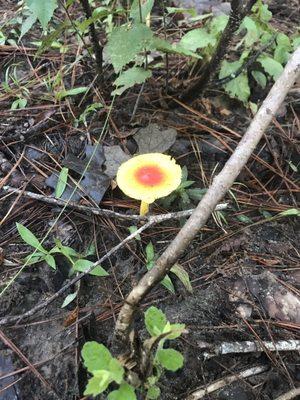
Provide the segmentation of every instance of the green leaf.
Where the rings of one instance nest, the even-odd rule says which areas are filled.
[[[25,34],[29,31],[37,20],[37,16],[36,15],[32,13],[22,22],[21,27],[21,32],[19,38],[19,42]]]
[[[146,310],[145,315],[145,325],[147,330],[151,336],[158,336],[162,334],[165,326],[167,323],[167,319],[165,315],[162,311],[157,308],[153,306],[151,306]]]
[[[66,187],[67,183],[69,169],[65,167],[63,167],[59,175],[57,185],[55,191],[55,196],[59,199],[62,195]]]
[[[229,18],[229,16],[223,14],[213,18],[211,21],[209,30],[210,32],[213,36],[217,36],[219,33],[223,32],[227,25]]]
[[[49,254],[47,254],[44,259],[51,268],[56,269],[56,264],[55,260],[53,256]]]
[[[285,64],[288,61],[290,54],[287,47],[285,46],[278,45],[275,50],[274,53],[274,60],[275,60],[281,64]]]
[[[181,336],[182,333],[185,329],[185,325],[183,324],[170,324],[170,322],[167,322],[167,324],[165,326],[163,333],[171,332],[170,334],[166,336],[167,339],[172,340],[177,338]]]
[[[143,24],[133,24],[135,25],[126,24],[114,29],[109,37],[108,42],[105,48],[106,53],[109,57],[114,68],[115,72],[119,72],[125,65],[134,60],[136,56],[142,51],[150,49],[153,36],[153,34],[150,28]]]
[[[150,387],[147,392],[146,397],[147,400],[155,400],[159,398],[161,392],[159,387],[155,385],[154,385]]]
[[[183,47],[191,51],[195,51],[200,48],[204,48],[210,45],[214,46],[216,43],[216,38],[205,30],[206,29],[200,28],[199,29],[195,29],[191,31],[190,31],[182,37],[179,44]]]
[[[63,308],[70,304],[76,297],[77,296],[77,292],[73,292],[75,293],[72,293],[66,296],[66,297],[63,302],[61,306],[61,308]]]
[[[137,231],[138,230],[137,226],[130,226],[128,229],[130,233],[131,234]],[[141,241],[141,237],[140,234],[137,234],[135,237],[136,240]]]
[[[108,349],[102,344],[100,344],[94,341],[84,343],[81,354],[84,361],[84,364],[88,371],[93,373],[94,371],[99,370],[107,369],[109,364],[112,359],[112,356]]]
[[[174,294],[175,294],[175,289],[173,284],[169,276],[167,274],[160,283],[169,291]]]
[[[84,259],[79,259],[74,263],[73,268],[75,271],[84,272],[94,264],[92,261]],[[92,275],[103,277],[109,275],[102,267],[98,265],[89,273]]]
[[[196,201],[200,201],[203,197],[207,191],[207,189],[193,188],[187,190],[188,195],[190,198],[191,199]]]
[[[95,372],[95,376],[94,376],[90,379],[89,379],[88,383],[84,392],[84,395],[91,395],[95,396],[105,391],[110,383],[111,383],[111,379],[110,372],[105,370],[102,370],[98,371],[93,371]]]
[[[33,247],[37,249],[41,252],[45,254],[48,254],[47,250],[44,249],[40,242],[34,234],[27,228],[23,225],[19,223],[17,223],[17,229],[20,235],[24,242]]]
[[[177,264],[174,264],[170,271],[171,272],[175,274],[182,283],[188,292],[192,293],[193,291],[190,281],[188,273],[185,270],[180,264],[176,263]]]
[[[48,23],[53,16],[54,10],[58,7],[57,0],[49,0],[45,1],[39,0],[25,0],[25,2],[31,12],[36,19],[38,19],[42,26],[45,31]]]
[[[117,383],[119,384],[122,382],[124,374],[124,369],[120,363],[116,358],[112,358],[108,365],[108,370],[109,370],[111,374],[111,378]]]
[[[155,253],[154,248],[152,242],[149,242],[146,247],[145,252],[146,250],[146,258],[147,262],[149,262],[153,260],[155,255]]]
[[[250,95],[250,89],[248,81],[247,73],[242,73],[227,83],[223,85],[224,88],[231,98],[236,98],[245,103],[247,102]],[[221,69],[219,75],[220,79],[227,77],[235,73],[241,65],[241,61],[229,62],[225,60],[222,63]]]
[[[195,8],[186,8],[170,7],[166,7],[168,14],[174,14],[180,13],[180,14],[184,13],[189,14],[193,17],[195,17],[197,16],[197,12]]]
[[[157,37],[153,37],[152,42],[152,44],[155,49],[166,53],[183,55],[189,57],[193,57],[198,59],[202,59],[202,57],[198,54],[192,51],[191,51],[178,43],[171,44],[165,40],[162,39]]]
[[[19,98],[14,101],[13,102],[11,105],[11,110],[21,109],[26,107],[27,103],[27,99],[23,98]]]
[[[89,88],[87,87],[76,87],[78,88],[74,88],[67,90],[63,90],[59,92],[57,92],[55,96],[57,100],[61,100],[65,98],[65,97],[74,96],[82,93],[86,93]]]
[[[260,36],[260,32],[259,28],[254,20],[250,17],[246,16],[243,21],[240,29],[244,28],[248,31],[244,37],[245,45],[250,48],[253,44],[257,42]]]
[[[294,50],[296,50],[300,45],[300,36],[297,36],[293,38],[292,45]]]
[[[279,62],[268,56],[260,56],[258,59],[258,61],[262,66],[266,73],[273,77],[274,81],[275,80],[279,77],[283,70],[283,68],[281,64]]]
[[[265,75],[262,72],[254,70],[255,71],[251,71],[251,74],[257,83],[263,88],[265,88],[267,83],[267,79]]]
[[[248,224],[253,223],[253,221],[247,216],[243,214],[239,214],[241,215],[237,215],[237,218],[240,222]]]
[[[300,217],[300,209],[299,209],[294,208],[290,209],[283,211],[278,214],[278,216],[295,216]]]
[[[161,349],[157,351],[155,359],[166,369],[174,372],[181,368],[183,365],[184,359],[183,355],[179,352],[173,349]]]
[[[111,93],[112,97],[114,95],[120,95],[126,90],[131,87],[132,87],[136,84],[140,84],[145,82],[147,80],[146,79],[150,78],[152,74],[150,70],[146,70],[140,67],[132,67],[119,75],[119,77],[114,81],[114,85],[118,88]]]
[[[130,17],[136,22],[140,23],[145,22],[147,17],[151,12],[154,4],[154,0],[149,0],[143,1],[137,0],[133,0],[130,12]],[[140,14],[141,11],[141,16]],[[142,16],[142,21],[141,19]]]
[[[134,388],[130,385],[127,383],[125,382],[121,384],[118,390],[115,390],[109,393],[108,396],[108,400],[135,400],[137,399]]]

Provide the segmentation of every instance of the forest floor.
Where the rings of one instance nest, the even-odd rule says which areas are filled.
[[[109,116],[109,80],[100,92],[95,81],[92,61],[74,59],[83,50],[72,41],[66,54],[53,49],[37,57],[30,41],[17,48],[8,44],[0,46],[0,82],[4,82],[7,69],[17,76],[19,84],[11,83],[13,90],[0,93],[0,280],[2,293],[0,297],[0,317],[20,315],[49,298],[68,282],[70,265],[63,255],[56,256],[57,270],[52,269],[44,262],[28,266],[20,272],[25,257],[32,252],[32,248],[23,242],[16,227],[17,222],[26,226],[41,240],[46,248],[52,248],[56,239],[82,253],[93,247],[88,259],[94,262],[129,234],[129,228],[137,222],[114,217],[98,216],[70,207],[65,208],[34,199],[30,192],[52,197],[55,180],[52,175],[66,165],[76,179],[82,171],[82,160],[97,140],[106,148],[106,159],[113,163],[136,152],[137,144],[133,137],[140,128],[150,127],[153,131],[162,133],[171,128],[177,132],[176,139],[168,151],[182,167],[187,166],[188,179],[195,182],[190,188],[205,189],[224,164],[251,122],[252,113],[235,100],[230,100],[221,90],[209,92],[191,104],[178,103],[176,108],[168,108],[159,90],[164,78],[157,76],[147,84],[139,97],[139,87],[116,99]],[[272,400],[300,384],[300,368],[299,349],[291,351],[271,351],[266,348],[260,351],[215,354],[217,346],[229,342],[261,342],[299,341],[300,317],[299,217],[279,215],[285,211],[299,207],[299,173],[300,107],[298,83],[286,99],[247,165],[224,200],[228,205],[225,210],[215,213],[179,261],[188,274],[193,289],[191,294],[175,276],[171,276],[176,292],[171,294],[161,285],[149,294],[136,318],[136,323],[143,335],[143,310],[150,305],[155,305],[164,311],[170,321],[186,324],[186,332],[172,344],[184,354],[184,368],[174,373],[167,372],[160,385],[163,399],[184,399],[194,391],[227,376],[236,377],[235,381],[207,395],[202,399]],[[126,295],[146,271],[146,247],[151,241],[158,256],[183,225],[184,220],[171,220],[145,230],[140,240],[130,241],[101,265],[110,274],[106,277],[87,276],[74,287],[30,318],[0,328],[0,400],[68,400],[82,399],[87,376],[80,359],[80,351],[85,341],[90,339],[109,344],[118,312]],[[84,179],[84,195],[72,199],[84,205],[98,207],[111,210],[130,215],[138,213],[139,203],[125,197],[113,182],[103,182],[95,164]],[[71,87],[91,86],[89,96],[66,97],[56,102],[45,93],[43,83],[48,77],[55,78],[60,72]],[[290,26],[300,17],[297,1],[285,3],[274,1],[270,6],[275,24]],[[179,198],[167,205],[160,201],[152,207],[151,213],[158,214],[196,207],[197,200]],[[103,104],[86,125],[73,123],[92,102]],[[20,87],[30,93],[30,100],[25,108],[12,111],[11,106]],[[271,82],[266,89],[252,88],[255,101],[260,105],[271,86]],[[238,378],[237,373],[257,366],[262,367],[260,373],[247,378]],[[78,297],[66,307],[61,307],[65,297],[78,289]],[[4,6],[7,19],[14,13],[16,6],[10,2]],[[38,40],[39,32],[35,32],[31,40]],[[132,115],[138,97],[138,107]]]

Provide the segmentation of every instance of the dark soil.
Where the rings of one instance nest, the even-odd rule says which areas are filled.
[[[184,323],[187,329],[181,338],[168,344],[184,353],[184,368],[175,373],[166,373],[160,383],[162,400],[184,399],[192,392],[226,376],[233,376],[253,366],[266,366],[265,372],[246,379],[239,379],[208,395],[203,399],[272,400],[300,384],[299,351],[274,352],[266,351],[207,356],[211,347],[225,342],[299,340],[300,318],[298,305],[300,284],[299,255],[300,229],[297,217],[271,218],[283,211],[296,208],[299,200],[299,188],[295,168],[299,163],[299,84],[298,91],[289,94],[276,120],[270,127],[249,163],[226,198],[228,209],[211,219],[179,261],[189,274],[193,288],[193,294],[187,292],[179,280],[172,278],[177,294],[170,294],[161,285],[150,293],[136,316],[136,326],[141,338],[147,337],[143,323],[143,310],[152,304],[162,309],[170,321]],[[95,340],[109,345],[112,338],[115,320],[124,298],[145,272],[145,247],[151,240],[157,253],[161,252],[173,238],[184,221],[177,220],[155,226],[142,235],[142,240],[129,243],[102,265],[110,274],[104,278],[88,276],[64,295],[79,289],[78,299],[65,308],[61,308],[63,297],[57,299],[32,318],[1,327],[0,336],[0,400],[81,400],[88,377],[79,357],[82,346],[87,340]],[[178,133],[177,140],[169,151],[181,166],[187,165],[190,179],[195,181],[194,187],[205,188],[229,157],[228,147],[234,148],[253,117],[242,106],[219,93],[208,93],[190,109],[180,108],[171,111],[158,104],[157,82],[146,84],[134,121],[129,120],[138,95],[138,88],[117,100],[108,131],[102,142],[106,145],[121,145],[127,154],[136,152],[136,144],[131,136],[134,129],[154,122],[164,127],[174,127]],[[87,104],[81,104],[80,97],[58,105],[42,99],[41,91],[37,83],[31,87],[32,103],[25,110],[11,111],[12,95],[0,97],[0,176],[8,186],[50,196],[53,192],[44,181],[70,153],[81,158],[86,146],[99,138],[106,115],[101,109],[86,130],[74,127],[70,110],[77,115],[90,103],[102,100],[97,90]],[[127,236],[131,223],[116,219],[92,216],[69,208],[60,216],[61,209],[22,195],[18,196],[2,190],[0,194],[0,271],[1,291],[19,270],[23,259],[33,250],[21,241],[16,228],[16,222],[24,224],[41,239],[55,222],[55,227],[44,242],[46,248],[52,247],[56,238],[80,252],[94,243],[97,254],[89,259],[94,261]],[[20,315],[57,292],[68,280],[69,265],[63,256],[56,258],[57,270],[53,270],[45,263],[29,266],[18,275],[0,298],[0,317]],[[118,189],[108,189],[99,207],[130,214],[138,211],[138,204],[124,197]],[[8,47],[0,50],[3,54],[1,80],[7,67],[21,62],[20,77],[27,83],[32,70],[23,51]],[[296,2],[288,5],[275,1],[271,5],[275,23],[295,22]],[[84,59],[73,71],[78,86],[90,85],[93,79],[93,65]],[[60,67],[61,55],[52,51],[34,65],[55,75]],[[166,211],[159,202],[150,212],[161,213]],[[177,200],[168,211],[181,210]],[[74,56],[67,53],[64,62],[74,62]],[[93,200],[87,198],[80,203],[94,205]],[[259,103],[266,93],[258,92]],[[197,202],[191,201],[187,208],[195,206]],[[6,13],[13,13],[13,6]]]

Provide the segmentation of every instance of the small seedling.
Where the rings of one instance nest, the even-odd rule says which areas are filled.
[[[181,182],[177,189],[167,197],[161,200],[161,203],[164,208],[169,208],[175,201],[178,202],[180,209],[184,210],[192,206],[192,200],[199,202],[207,191],[207,189],[195,188],[190,187],[196,182],[188,179],[188,171],[186,165],[182,169],[182,173]]]
[[[182,283],[186,289],[187,291],[192,292],[192,288],[189,277],[188,273],[185,270],[181,265],[177,263],[170,270],[170,272],[177,276],[177,277]],[[146,247],[145,251],[146,255],[146,268],[150,271],[153,267],[157,258],[152,242],[149,242]],[[174,294],[175,293],[175,289],[171,279],[169,275],[166,275],[164,279],[160,283],[169,291]]]
[[[162,311],[152,306],[145,313],[145,325],[147,330],[151,337],[143,342],[143,352],[146,356],[145,362],[150,365],[147,374],[142,381],[138,379],[135,386],[127,382],[127,371],[125,365],[119,360],[113,357],[108,349],[102,344],[93,341],[85,343],[82,350],[82,356],[84,364],[88,371],[92,376],[89,380],[85,390],[84,395],[96,396],[102,393],[108,389],[108,400],[137,400],[137,392],[144,394],[147,400],[160,398],[160,389],[158,385],[159,380],[164,372],[164,370],[175,371],[182,368],[184,360],[183,356],[179,351],[169,348],[164,348],[166,340],[173,340],[179,337],[185,329],[185,325],[181,324],[171,324]],[[113,383],[118,384],[118,389],[114,390],[109,386]],[[141,362],[136,365],[142,369]]]

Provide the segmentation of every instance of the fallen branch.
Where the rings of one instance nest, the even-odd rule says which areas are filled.
[[[222,379],[218,380],[206,387],[198,390],[194,392],[185,399],[187,400],[198,400],[217,390],[221,389],[221,388],[238,380],[244,379],[252,376],[257,375],[268,370],[268,366],[255,366],[237,374],[232,376],[228,376]]]
[[[281,75],[276,81],[237,147],[221,171],[214,179],[210,187],[191,216],[177,235],[160,257],[153,268],[145,274],[139,282],[132,290],[126,299],[124,304],[119,314],[115,330],[115,341],[116,351],[124,351],[128,345],[130,333],[136,309],[152,288],[162,280],[189,245],[199,231],[205,224],[213,211],[217,203],[224,197],[247,162],[288,92],[294,83],[300,71],[300,47],[294,52]]]
[[[295,398],[300,395],[300,388],[295,388],[297,389],[293,389],[286,393],[276,398],[275,400],[290,400]]]
[[[133,215],[120,213],[110,210],[106,209],[102,209],[98,207],[93,207],[81,205],[73,202],[64,200],[49,196],[47,196],[32,192],[28,191],[23,191],[6,185],[1,189],[5,192],[16,194],[20,194],[23,196],[55,206],[61,207],[65,207],[84,212],[85,214],[89,215],[93,215],[117,218],[127,220],[146,221],[151,221],[152,224],[161,222],[172,219],[178,219],[189,216],[193,213],[194,209],[192,209],[176,212],[163,214],[142,216],[134,214]],[[219,211],[223,210],[227,208],[227,203],[225,203],[216,205],[215,211]]]
[[[300,340],[281,340],[276,342],[264,341],[261,342],[257,341],[228,342],[224,342],[218,345],[202,342],[198,343],[199,348],[204,349],[208,349],[208,351],[203,354],[205,358],[210,358],[216,356],[229,354],[236,353],[245,353],[269,351],[273,352],[284,351],[300,351]]]

